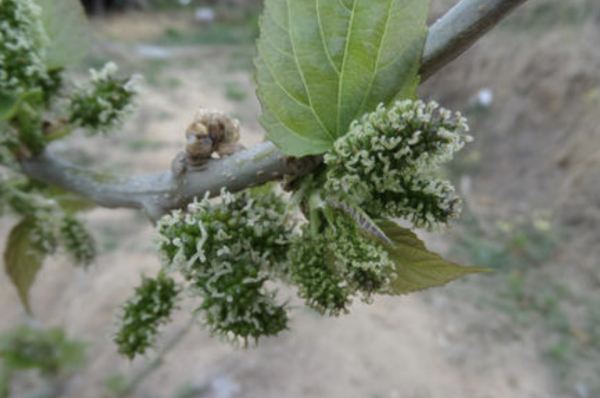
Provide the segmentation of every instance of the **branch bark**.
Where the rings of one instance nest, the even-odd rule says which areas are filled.
[[[31,178],[77,193],[102,206],[132,208],[145,210],[150,217],[155,220],[172,209],[182,208],[196,197],[201,197],[208,193],[216,196],[223,187],[233,192],[281,178],[285,175],[299,175],[310,172],[315,166],[315,162],[289,159],[270,142],[265,142],[225,159],[211,161],[204,169],[188,171],[178,178],[169,171],[152,175],[129,177],[113,177],[90,171],[68,163],[47,152],[37,157],[22,161],[23,172]],[[527,0],[461,0],[456,6],[431,26],[425,47],[421,72],[424,81],[461,54],[514,9]]]
[[[522,4],[527,0],[462,0],[434,24],[430,28],[424,52],[424,57],[421,69],[421,77],[425,80],[462,54],[486,33],[494,27],[513,10]]]
[[[190,170],[179,176],[175,176],[170,170],[162,173],[122,178],[95,172],[71,164],[47,152],[33,158],[21,161],[22,171],[30,177],[80,195],[89,199],[100,206],[111,208],[131,208],[144,210],[154,221],[170,210],[184,207],[196,197],[201,197],[208,193],[212,196],[218,195],[220,191],[224,187],[233,192],[274,180],[280,179],[285,175],[296,175],[306,168],[303,160],[286,158],[271,142],[265,142],[226,158],[209,162],[204,168]]]

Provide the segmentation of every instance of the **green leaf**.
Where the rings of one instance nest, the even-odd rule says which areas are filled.
[[[42,18],[44,26],[50,39],[50,43],[47,49],[47,57],[46,61],[47,67],[51,70],[58,69],[79,62],[87,54],[90,44],[90,39],[91,35],[88,26],[88,22],[84,13],[80,0],[36,0],[42,9]]]
[[[405,294],[437,286],[441,286],[466,275],[476,273],[489,272],[488,269],[473,267],[465,267],[445,260],[440,256],[428,250],[423,242],[411,231],[401,227],[391,221],[384,221],[377,224],[395,244],[385,246],[396,265],[396,278],[391,284],[390,294],[397,295]]]
[[[14,227],[10,233],[4,255],[5,270],[17,290],[22,303],[28,313],[32,313],[29,301],[29,292],[39,271],[40,271],[45,255],[43,251],[36,246],[33,236],[35,225],[34,221],[28,217]]]
[[[0,121],[5,121],[10,119],[14,114],[16,110],[16,106],[18,102],[18,96],[12,93],[8,92],[0,92]]]
[[[346,133],[352,121],[375,109],[378,104],[398,99],[413,97],[419,80],[418,72],[427,30],[426,23],[430,0],[266,0],[264,14],[261,19],[261,35],[258,41],[258,56],[256,60],[258,95],[263,107],[262,124],[267,131],[267,137],[289,155],[298,156],[322,154],[331,148],[335,140]]]

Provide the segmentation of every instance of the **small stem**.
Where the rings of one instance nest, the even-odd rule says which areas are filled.
[[[141,384],[146,379],[153,373],[160,368],[164,361],[165,356],[173,350],[182,340],[188,333],[195,324],[197,319],[195,315],[190,321],[173,335],[163,346],[158,352],[155,358],[148,363],[133,376],[129,382],[114,398],[125,398],[130,397]]]

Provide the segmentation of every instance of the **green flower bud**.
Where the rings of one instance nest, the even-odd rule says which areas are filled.
[[[100,71],[90,70],[91,80],[87,85],[79,87],[71,96],[69,106],[69,121],[73,124],[88,129],[92,132],[106,132],[121,123],[125,114],[130,111],[134,97],[137,91],[135,85],[135,77],[123,79],[115,77],[117,66],[113,63],[108,63]]]
[[[310,226],[305,226],[301,237],[297,238],[290,252],[291,263],[289,272],[291,281],[298,286],[300,296],[305,299],[307,305],[325,314],[336,315],[347,312],[354,296],[361,295],[364,301],[369,301],[373,294],[384,292],[393,278],[395,267],[384,247],[378,243],[370,230],[366,230],[347,214],[341,211],[332,209],[321,232],[311,231]]]
[[[242,264],[219,263],[218,266],[208,271],[205,276],[197,278],[194,288],[204,298],[200,308],[204,314],[206,325],[212,333],[222,336],[232,341],[241,341],[245,346],[251,338],[256,342],[260,337],[276,335],[287,328],[288,316],[284,305],[277,304],[274,293],[265,289],[264,285],[269,277],[252,268],[246,267]]]
[[[328,247],[334,256],[337,268],[343,270],[345,274],[345,278],[354,289],[364,294],[365,299],[369,299],[371,295],[380,291],[386,287],[393,273],[394,265],[384,248],[371,237],[367,237],[369,233],[361,230],[359,225],[347,215],[339,213],[335,218],[334,222],[326,229],[325,234],[328,241]]]
[[[96,249],[93,237],[90,234],[83,224],[73,216],[67,216],[62,221],[60,231],[63,245],[66,250],[71,256],[75,264],[84,266],[85,267],[89,266],[95,258],[96,254]]]
[[[460,215],[462,207],[462,200],[457,195],[454,188],[448,181],[429,176],[415,175],[401,178],[399,181],[402,188],[399,192],[387,191],[381,193],[365,206],[367,211],[372,214],[377,214],[381,217],[390,218],[403,218],[411,222],[415,227],[431,229],[440,224],[446,224]]]
[[[328,247],[328,241],[320,237],[312,236],[306,228],[303,236],[297,239],[292,247],[290,254],[291,264],[289,269],[291,282],[298,286],[299,296],[303,298],[308,306],[323,314],[335,316],[348,312],[348,307],[352,302],[351,297],[353,292],[341,272],[337,269],[333,254]]]
[[[143,277],[142,284],[136,288],[134,296],[123,305],[120,327],[114,339],[119,348],[119,352],[131,359],[138,355],[144,354],[153,344],[161,326],[169,321],[172,313],[176,307],[177,298],[180,290],[174,280],[161,273],[154,279]]]
[[[34,223],[34,228],[32,236],[34,244],[45,253],[49,255],[55,253],[58,247],[57,224],[57,217],[52,213],[44,211],[37,211],[33,217]]]

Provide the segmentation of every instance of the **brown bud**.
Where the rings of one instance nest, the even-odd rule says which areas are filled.
[[[214,148],[214,144],[208,133],[207,127],[203,124],[196,121],[188,127],[186,134],[186,152],[189,158],[193,160],[206,159],[212,155]]]
[[[207,128],[210,136],[214,143],[231,143],[239,141],[240,135],[240,131],[239,122],[235,119],[231,118],[222,112],[202,109],[197,113],[195,121],[204,124]]]

